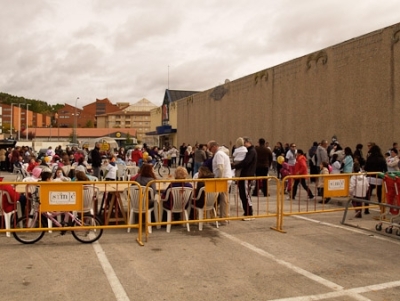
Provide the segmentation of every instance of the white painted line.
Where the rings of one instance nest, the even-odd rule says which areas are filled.
[[[307,271],[292,264],[283,260],[277,258],[273,255],[261,249],[254,246],[235,237],[222,231],[219,232],[219,233],[233,241],[257,253],[262,256],[266,257],[287,268],[312,280],[325,286],[336,291],[343,290],[343,287],[337,284],[323,278]]]
[[[130,300],[125,291],[123,287],[115,273],[105,253],[100,244],[97,241],[92,244],[96,254],[105,274],[113,291],[117,301],[128,301]]]
[[[367,293],[372,291],[387,290],[385,289],[395,288],[400,286],[400,281],[391,282],[379,284],[356,288],[340,291],[321,294],[306,296],[288,298],[276,299],[269,301],[308,301],[321,300],[346,296],[348,296],[356,300],[364,301],[371,300],[367,298],[360,295],[359,294],[363,293]]]
[[[344,230],[349,231],[360,234],[363,234],[372,238],[384,241],[393,243],[394,244],[400,245],[400,241],[392,239],[379,235],[371,235],[371,232],[367,231],[368,230],[359,229],[347,226],[338,225],[320,221],[303,216],[295,215],[291,216],[300,219],[323,225],[335,228],[343,229]]]
[[[349,289],[345,289],[337,284],[311,273],[288,262],[277,258],[273,255],[265,251],[239,239],[222,231],[219,231],[220,234],[233,241],[255,252],[260,255],[272,260],[281,265],[316,282],[334,290],[334,292],[314,295],[269,300],[272,301],[311,301],[342,297],[347,297],[346,300],[350,299],[360,301],[371,301],[371,300],[359,294],[375,291],[398,287],[400,287],[400,281],[396,281],[362,287]],[[348,228],[327,223],[322,222],[320,223],[348,230]],[[296,217],[314,222],[319,222],[304,217],[296,216]],[[354,229],[352,231],[365,234],[365,232]]]

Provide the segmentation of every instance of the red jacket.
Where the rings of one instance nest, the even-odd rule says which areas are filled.
[[[137,149],[136,149],[132,152],[131,156],[132,162],[136,162],[136,165],[139,166],[139,160],[143,158],[143,154],[141,150]]]
[[[8,184],[3,184],[1,185],[0,186],[0,190],[5,191],[9,193],[11,199],[15,204],[10,204],[8,201],[7,197],[4,195],[3,194],[2,202],[2,206],[3,210],[7,213],[12,211],[12,210],[16,209],[16,204],[19,199],[20,198],[20,194],[16,191],[15,191],[14,187]]]
[[[297,175],[307,175],[308,173],[307,163],[306,158],[304,155],[298,155],[296,159],[295,170],[294,174]]]

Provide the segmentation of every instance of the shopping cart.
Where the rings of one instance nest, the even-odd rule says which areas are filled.
[[[381,231],[384,223],[389,225],[385,228],[385,232],[389,234],[393,233],[393,228],[397,228],[396,235],[400,236],[400,225],[398,221],[396,221],[400,219],[400,208],[386,206],[380,216],[380,222],[375,226],[376,230]],[[400,206],[400,178],[390,174],[386,174],[383,180],[385,191],[385,197],[387,205],[396,206]],[[390,216],[388,219],[388,215]]]

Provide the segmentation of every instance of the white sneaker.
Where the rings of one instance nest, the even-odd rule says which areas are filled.
[[[253,217],[246,217],[248,218],[243,218],[242,221],[251,221],[256,219]]]

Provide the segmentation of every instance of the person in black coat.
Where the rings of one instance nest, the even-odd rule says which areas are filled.
[[[94,149],[92,150],[90,154],[91,156],[91,163],[93,172],[93,176],[98,177],[96,178],[100,179],[100,168],[102,164],[102,159],[100,153],[100,143],[96,142],[95,145]]]
[[[251,139],[247,137],[243,137],[244,143],[248,151],[246,155],[244,160],[237,162],[234,166],[235,169],[241,169],[240,177],[254,177],[256,169],[257,163],[257,153],[252,143]],[[240,198],[242,202],[242,204],[244,211],[244,216],[248,216],[243,220],[252,220],[251,216],[253,215],[253,212],[251,196],[251,180],[246,179],[238,181],[238,185]]]
[[[383,173],[387,172],[387,166],[386,161],[378,145],[373,145],[369,150],[369,154],[366,161],[364,168],[365,172],[383,172]],[[375,175],[371,175],[367,177],[370,185],[368,190],[367,195],[368,200],[370,200],[372,193],[375,188],[377,189],[376,193],[377,193],[378,202],[381,203],[382,191],[382,184],[383,180]],[[367,208],[364,213],[369,215],[369,209]]]

